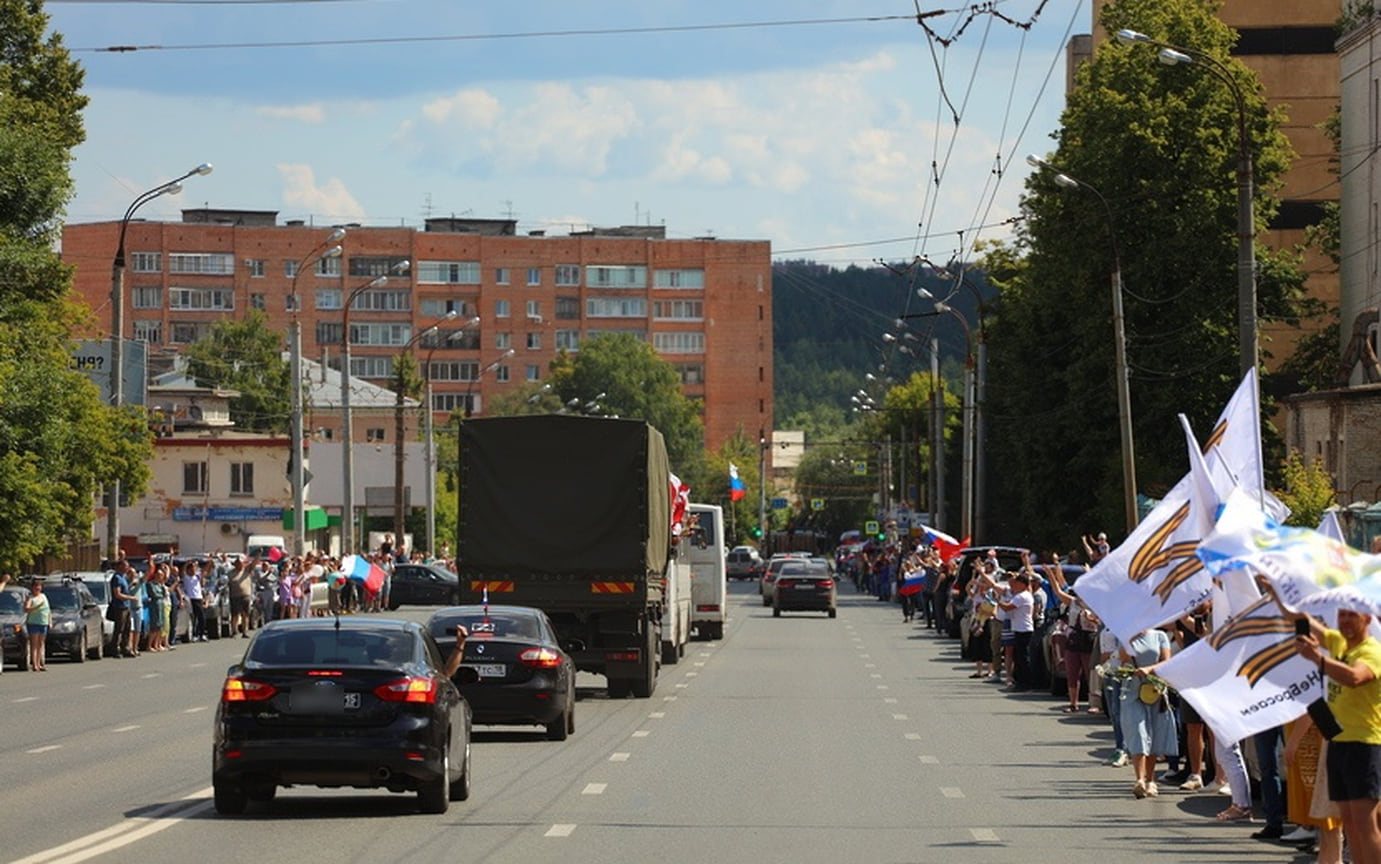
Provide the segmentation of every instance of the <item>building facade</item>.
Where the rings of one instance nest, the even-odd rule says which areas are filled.
[[[659,226],[594,229],[562,236],[518,235],[515,220],[428,219],[424,229],[348,226],[339,256],[323,257],[333,228],[279,223],[273,211],[184,210],[182,222],[131,221],[126,228],[125,338],[146,341],[151,352],[176,351],[206,334],[216,322],[261,310],[271,327],[287,330],[294,318],[301,323],[304,355],[338,369],[348,332],[351,376],[387,386],[396,355],[406,348],[428,369],[437,423],[457,409],[482,414],[487,399],[513,389],[546,381],[552,360],[601,332],[630,333],[650,343],[679,372],[684,394],[702,403],[707,447],[715,448],[741,428],[749,435],[772,424],[771,262],[769,242],[708,239],[668,240]],[[122,223],[113,221],[67,225],[63,237],[63,259],[75,267],[75,288],[108,333],[112,326],[110,267]],[[372,427],[354,425],[354,437],[361,442]]]

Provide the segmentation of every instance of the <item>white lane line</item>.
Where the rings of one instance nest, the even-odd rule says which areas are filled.
[[[909,719],[907,714],[893,714],[892,717],[894,720],[903,721]]]
[[[678,696],[672,695],[664,697],[664,701],[677,701]]]
[[[603,794],[607,787],[607,784],[603,783],[589,783],[582,791],[582,795],[598,795]]]
[[[129,725],[116,728],[110,731],[116,733],[122,733],[136,730],[142,727],[137,724]]]
[[[877,685],[876,689],[881,690],[886,690],[890,689],[888,685]]]
[[[653,712],[649,714],[649,718],[654,719],[660,719],[666,717],[665,712]]]
[[[60,749],[62,745],[49,745],[27,750],[26,753],[31,754],[40,754]]]
[[[870,663],[866,663],[868,664],[864,664],[864,668],[876,668],[876,664]]]
[[[695,662],[693,665],[697,667],[704,667],[706,664],[703,662]]]
[[[884,699],[884,704],[897,704],[899,700],[893,697],[889,697]]]
[[[912,733],[905,733],[905,740],[921,740],[922,736],[918,733],[910,732]]]
[[[609,762],[625,762],[629,760],[630,754],[626,752],[615,752],[609,758]]]
[[[185,709],[183,713],[189,714],[196,713],[203,711],[208,710],[208,706],[197,706],[189,709]]]
[[[871,655],[866,653],[863,653],[858,655],[860,659],[871,659]]]
[[[91,690],[103,688],[107,685],[100,683],[85,685],[80,689],[87,690]]]
[[[13,703],[25,703],[35,701],[37,701],[39,697],[32,696],[30,697],[23,697],[12,700]]]
[[[569,837],[573,832],[577,826],[574,824],[555,824],[545,833],[544,837]]]
[[[689,684],[682,682],[684,683],[678,683],[674,686],[677,688],[688,688]]]
[[[155,673],[147,673],[141,676],[142,679],[152,679],[156,678],[161,677],[161,673]]]
[[[646,730],[639,730],[633,732],[631,737],[636,738],[642,738],[650,736],[650,731]]]
[[[940,787],[940,791],[945,798],[957,799],[966,797],[959,787]]]
[[[214,804],[209,799],[213,790],[209,787],[182,799],[153,809],[148,814],[134,817],[62,845],[19,860],[13,864],[75,864],[110,852],[171,827],[182,820],[210,810]],[[143,825],[131,831],[134,825]]]
[[[939,764],[939,759],[933,755],[920,755],[918,758],[922,764]]]
[[[871,673],[870,677],[875,679],[879,679],[883,677],[880,673]]]
[[[987,843],[994,842],[1000,842],[1000,838],[993,830],[984,828],[983,829],[973,828],[969,829],[974,841]]]
[[[207,666],[208,664],[204,662],[197,663],[193,663],[189,664],[189,668],[201,668]]]
[[[697,677],[699,673],[694,671],[690,671],[685,674],[687,678],[693,677]]]

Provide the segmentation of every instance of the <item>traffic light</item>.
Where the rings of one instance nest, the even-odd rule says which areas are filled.
[[[761,527],[754,527],[751,532],[752,536],[756,539],[761,539],[763,535],[763,531]]]

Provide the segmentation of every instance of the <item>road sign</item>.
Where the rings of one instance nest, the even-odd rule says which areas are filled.
[[[788,498],[780,497],[778,498],[773,498],[771,504],[772,509],[777,510],[786,509],[788,506]]]
[[[857,476],[867,476],[867,462],[860,460],[853,463],[853,473]]]
[[[113,389],[111,371],[113,364],[112,340],[80,340],[75,343],[71,361],[71,368],[85,374],[98,387],[102,400],[109,404],[113,399]],[[147,342],[127,339],[123,341],[122,363],[123,367],[123,402],[130,405],[146,405],[147,367]]]
[[[825,507],[825,500],[821,498],[811,499],[811,509],[814,511],[822,511]]]
[[[865,534],[872,535],[876,535],[879,531],[879,523],[875,520],[870,520],[865,523]]]

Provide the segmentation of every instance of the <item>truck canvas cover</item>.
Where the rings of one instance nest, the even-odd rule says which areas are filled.
[[[460,510],[458,540],[459,569],[466,574],[513,575],[544,573],[590,576],[662,572],[668,556],[670,507],[668,486],[669,464],[662,434],[642,420],[543,415],[465,420],[460,433]]]

